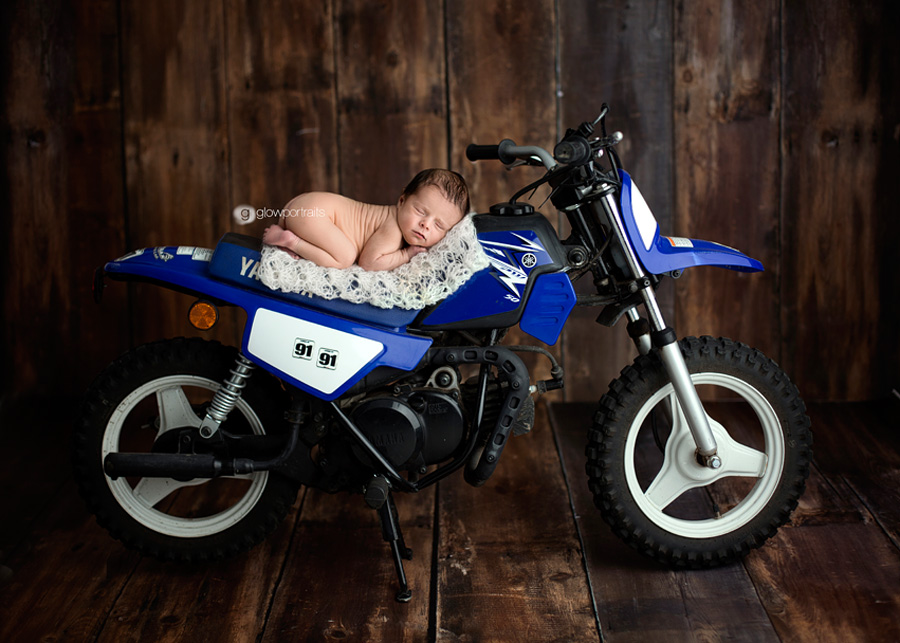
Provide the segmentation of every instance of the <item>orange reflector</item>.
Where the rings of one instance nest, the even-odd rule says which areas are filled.
[[[206,301],[198,300],[192,304],[189,313],[189,319],[191,324],[196,328],[200,330],[208,330],[214,326],[218,320],[219,314],[216,306],[211,303]]]

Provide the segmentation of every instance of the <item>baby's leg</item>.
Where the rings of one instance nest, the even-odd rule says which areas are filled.
[[[288,249],[288,247],[294,245],[297,238],[295,234],[283,228],[278,224],[273,224],[265,229],[262,239],[265,244],[279,247],[290,254],[295,258],[301,258],[297,254]]]
[[[357,260],[358,250],[354,242],[350,239],[337,227],[329,216],[289,216],[283,220],[285,227],[274,225],[267,228],[263,236],[263,241],[268,244],[277,246],[324,267],[348,268]]]

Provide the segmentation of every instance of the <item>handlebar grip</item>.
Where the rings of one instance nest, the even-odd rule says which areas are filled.
[[[499,160],[499,145],[483,145],[469,144],[466,149],[466,158],[471,161],[486,160]]]

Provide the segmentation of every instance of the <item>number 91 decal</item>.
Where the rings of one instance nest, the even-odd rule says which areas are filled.
[[[325,348],[320,348],[318,353],[317,366],[321,368],[331,369],[335,369],[337,365],[338,351],[336,350]]]
[[[335,349],[324,348],[319,348],[316,358],[316,366],[322,368],[332,370],[336,369],[339,352]],[[315,342],[311,340],[300,338],[294,340],[293,352],[292,354],[294,358],[306,360],[312,360]]]

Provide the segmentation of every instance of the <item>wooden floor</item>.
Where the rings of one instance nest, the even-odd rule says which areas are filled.
[[[267,542],[239,558],[207,566],[183,567],[140,557],[107,536],[87,514],[72,482],[65,445],[53,442],[68,431],[53,424],[53,408],[0,428],[4,455],[0,561],[12,574],[0,588],[0,641],[463,641],[897,641],[900,633],[900,403],[894,400],[874,404],[812,406],[816,460],[805,497],[791,524],[743,563],[714,571],[672,572],[640,557],[619,542],[597,516],[585,486],[582,454],[591,405],[540,405],[536,430],[511,442],[494,477],[480,490],[455,477],[420,495],[397,499],[407,539],[416,554],[407,567],[414,593],[411,604],[396,604],[393,569],[374,513],[364,508],[361,498],[302,492],[286,522]]]

